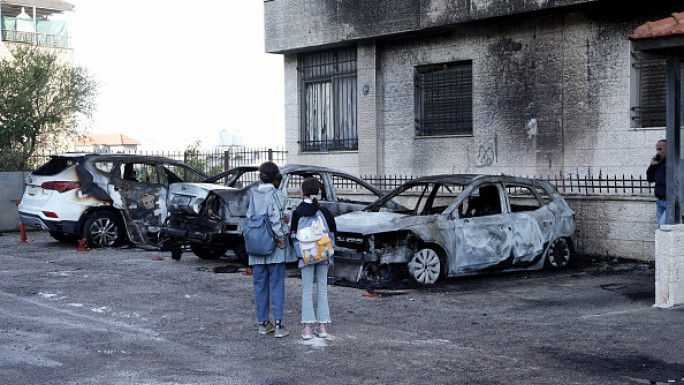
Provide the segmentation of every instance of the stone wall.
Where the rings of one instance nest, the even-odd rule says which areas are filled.
[[[3,215],[0,215],[0,231],[12,231],[19,230],[20,226],[17,207],[18,203],[22,197],[24,189],[24,181],[25,177],[29,173],[19,172],[0,172],[0,211]]]
[[[424,35],[382,40],[358,42],[358,124],[359,150],[351,152],[299,153],[300,112],[296,54],[285,54],[286,100],[286,146],[289,162],[317,164],[338,168],[356,174],[427,175],[441,173],[468,173],[528,175],[592,174],[642,176],[654,151],[655,142],[665,135],[664,128],[634,129],[630,118],[631,67],[630,44],[626,36],[649,16],[634,14],[615,19],[611,14],[576,11],[466,24]],[[414,72],[416,67],[458,61],[471,62],[473,71],[473,134],[462,136],[419,137],[415,135],[414,102]]]
[[[571,196],[565,196],[568,203],[575,212],[575,216],[578,227],[578,242],[577,253],[615,257],[646,261],[653,261],[655,257],[655,233],[658,228],[656,217],[656,207],[655,198],[649,197]]]

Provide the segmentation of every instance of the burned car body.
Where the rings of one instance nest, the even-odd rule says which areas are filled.
[[[242,235],[243,222],[246,216],[252,188],[258,183],[258,166],[244,166],[231,169],[210,178],[204,183],[181,183],[171,186],[170,191],[169,219],[162,229],[163,233],[172,240],[167,248],[175,259],[180,258],[183,247],[187,245],[199,258],[214,259],[221,257],[230,248],[244,264],[247,260]],[[299,165],[285,165],[279,168],[284,178],[278,187],[289,197],[286,212],[291,213],[302,200],[299,191],[302,181],[306,178],[316,178],[321,184],[321,194],[319,203],[330,210],[335,216],[345,213],[362,209],[383,195],[383,192],[362,179],[341,171],[322,167]]]
[[[438,278],[471,275],[484,272],[542,268],[546,265],[555,268],[567,266],[571,251],[576,242],[576,225],[573,212],[563,198],[549,183],[537,180],[507,176],[467,175],[438,175],[415,179],[407,182],[361,211],[343,215],[336,218],[338,232],[336,239],[335,270],[345,271],[345,278],[355,280],[381,273],[391,266],[399,266],[420,284],[434,284]],[[403,206],[403,209],[386,210],[385,205],[389,201]]]
[[[69,153],[52,155],[50,160],[27,176],[25,182],[26,188],[18,209],[20,220],[24,225],[49,231],[52,236],[59,241],[70,242],[85,238],[89,247],[108,247],[120,245],[127,241],[139,246],[159,246],[159,229],[167,217],[168,186],[174,183],[185,181],[200,181],[208,178],[205,174],[181,162],[163,157],[125,154]]]

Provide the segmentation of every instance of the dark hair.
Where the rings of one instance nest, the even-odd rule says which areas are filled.
[[[263,163],[259,166],[260,180],[265,183],[273,183],[277,188],[282,180],[282,174],[281,176],[278,166],[274,163],[270,161]]]
[[[302,192],[305,197],[309,197],[318,195],[320,191],[320,183],[317,179],[313,178],[306,178],[302,184]],[[315,205],[320,209],[320,204],[314,196],[312,200]]]

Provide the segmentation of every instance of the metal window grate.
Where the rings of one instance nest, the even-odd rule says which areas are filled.
[[[301,81],[301,109],[302,123],[300,144],[303,151],[354,150],[358,149],[357,118],[357,54],[354,48],[308,54],[300,56],[298,69]]]
[[[472,134],[472,61],[443,64],[435,66],[421,67],[416,69],[416,135],[421,136],[464,134]]]
[[[637,72],[638,86],[638,92],[637,105],[632,107],[632,118],[638,127],[664,127],[666,124],[666,64],[665,60],[659,59],[646,59],[632,63]]]

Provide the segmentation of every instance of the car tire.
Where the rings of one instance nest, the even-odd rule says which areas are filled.
[[[547,251],[545,258],[545,265],[550,268],[555,269],[561,269],[567,266],[569,262],[570,258],[570,248],[567,239],[563,238],[558,238],[552,242]]]
[[[79,240],[79,236],[75,234],[68,234],[56,231],[49,231],[49,234],[56,240],[62,243],[75,243]]]
[[[116,214],[104,211],[96,213],[85,222],[83,233],[86,240],[86,245],[91,248],[114,247],[118,246],[123,243],[125,239],[123,222]]]
[[[249,256],[246,250],[244,242],[240,242],[232,249],[235,254],[239,262],[243,264],[245,266],[249,266]]]
[[[409,275],[418,283],[424,285],[433,285],[442,276],[444,262],[436,251],[430,248],[423,248],[415,253],[407,264]]]
[[[191,243],[190,248],[196,256],[202,259],[213,260],[219,259],[225,254],[229,247],[214,246],[210,245],[206,245],[195,243]]]

